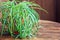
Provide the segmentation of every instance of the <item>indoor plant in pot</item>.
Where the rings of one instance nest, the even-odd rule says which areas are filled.
[[[11,0],[13,1],[8,0],[7,2],[0,2],[0,9],[2,16],[0,19],[0,20],[2,24],[1,35],[2,37],[5,32],[7,33],[8,32],[12,37],[19,38],[29,38],[34,36],[35,35],[36,35],[37,30],[39,27],[38,23],[39,17],[38,13],[34,10],[37,9],[42,10],[46,12],[46,10],[41,7],[39,7],[41,6],[37,4],[32,2],[26,1],[19,0],[21,1]]]

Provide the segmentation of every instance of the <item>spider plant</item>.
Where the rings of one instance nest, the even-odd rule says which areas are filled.
[[[0,20],[2,24],[2,28],[1,31],[2,29],[1,33],[1,37],[5,31],[9,32],[11,35],[12,36],[17,38],[21,38],[32,37],[35,35],[39,27],[38,23],[39,17],[38,13],[34,10],[37,9],[42,10],[46,12],[48,12],[39,5],[35,3],[27,1],[20,1],[19,3],[16,1],[15,0],[11,1],[8,0],[7,2],[0,2],[0,9],[2,16],[0,19]],[[5,29],[6,27],[6,31]],[[15,35],[16,35],[16,36],[15,37]]]

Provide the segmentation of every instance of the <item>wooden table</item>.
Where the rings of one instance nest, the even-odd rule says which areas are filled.
[[[43,28],[40,28],[37,34],[37,37],[30,40],[60,40],[60,23],[49,21],[44,20],[40,20],[39,23],[42,27]],[[4,37],[0,38],[0,40],[13,40],[13,38],[9,37]],[[17,39],[15,40],[19,40],[21,39]]]

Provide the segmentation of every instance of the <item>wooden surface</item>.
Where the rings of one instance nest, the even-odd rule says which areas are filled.
[[[40,23],[43,27],[39,30],[38,35],[38,37],[43,39],[44,40],[60,40],[60,23],[49,21],[47,21],[41,20]]]
[[[39,24],[43,27],[39,29],[37,35],[38,36],[29,40],[60,40],[60,23],[49,21],[41,20],[40,19]],[[6,37],[2,37],[2,39],[0,36],[0,40],[14,40],[13,38],[5,36]],[[17,39],[15,40],[20,40],[21,39]],[[25,40],[27,40],[26,38]]]
[[[46,13],[42,11],[40,13],[40,10],[38,10],[39,16],[40,14],[40,19],[47,20],[51,20],[55,21],[56,17],[55,15],[56,9],[56,5],[55,1],[57,0],[36,0],[37,4],[41,5],[41,7],[42,7],[48,11],[48,14],[46,14]],[[60,12],[59,11],[59,13],[60,13]]]

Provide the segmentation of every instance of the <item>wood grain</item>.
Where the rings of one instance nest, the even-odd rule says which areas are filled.
[[[43,27],[39,30],[38,35],[39,38],[42,38],[48,40],[48,39],[51,40],[49,39],[54,40],[60,40],[60,23],[49,21],[47,21],[41,20],[40,23]]]

